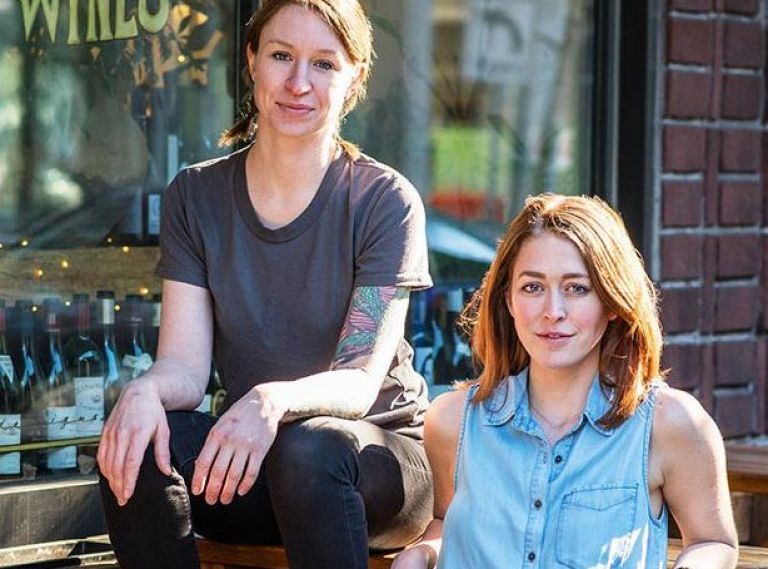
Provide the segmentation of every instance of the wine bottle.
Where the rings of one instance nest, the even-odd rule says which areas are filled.
[[[0,445],[15,445],[21,443],[21,416],[18,412],[19,396],[13,363],[7,347],[6,334],[6,310],[5,301],[0,299]],[[21,459],[19,451],[18,452],[0,453],[0,478],[14,478],[19,476],[21,472]]]
[[[77,436],[77,412],[73,382],[65,363],[61,339],[62,304],[58,298],[49,298],[44,300],[46,348],[41,359],[46,378],[47,398],[47,406],[45,410],[46,430],[46,439],[51,441],[74,438]],[[47,450],[46,466],[50,470],[61,470],[72,469],[77,466],[77,451],[75,446],[59,447]]]
[[[101,330],[100,347],[105,369],[103,388],[104,392],[105,412],[108,416],[115,404],[126,381],[125,373],[122,367],[115,340],[115,299],[113,291],[97,291],[96,309],[97,323]]]
[[[144,301],[140,295],[127,295],[124,304],[124,308],[127,313],[128,335],[127,349],[122,359],[122,364],[127,373],[127,380],[136,379],[150,368],[153,362],[152,357],[145,347],[146,343],[144,339]]]
[[[434,332],[431,324],[432,314],[427,293],[423,292],[413,294],[413,309],[411,323],[411,341],[414,352],[414,370],[422,375],[428,384],[432,385],[434,381],[433,370],[434,359],[433,355],[434,341]]]
[[[215,415],[217,411],[220,400],[223,398],[223,394],[220,393],[223,389],[218,372],[213,362],[212,362],[209,376],[209,380],[204,397],[200,404],[195,410],[199,412]]]
[[[150,311],[149,326],[147,332],[147,348],[149,353],[153,360],[157,359],[157,352],[159,341],[160,324],[162,305],[162,295],[158,293],[153,295],[151,300],[149,301]]]
[[[104,379],[106,375],[104,363],[100,350],[91,337],[90,303],[88,294],[74,294],[72,303],[76,316],[76,332],[65,345],[64,350],[66,364],[73,378],[78,421],[77,426],[77,436],[81,437],[96,436],[100,434],[104,423]]]
[[[45,379],[38,357],[35,341],[35,315],[36,307],[31,300],[24,299],[16,301],[15,310],[19,322],[20,346],[18,355],[20,398],[19,411],[21,415],[21,439],[22,443],[42,441],[45,435],[45,419],[44,414],[46,406]],[[28,451],[22,454],[22,462],[32,473],[38,468],[41,455],[36,451]]]
[[[451,355],[451,362],[452,374],[454,378],[462,380],[472,378],[474,374],[471,349],[467,340],[458,325],[458,321],[464,305],[464,301],[465,291],[460,288],[456,288],[449,291],[447,297],[447,316],[450,333],[449,338],[452,346]]]

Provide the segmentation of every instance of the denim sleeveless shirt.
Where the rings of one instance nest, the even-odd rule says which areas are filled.
[[[655,385],[633,415],[616,429],[606,430],[597,423],[610,406],[597,377],[593,381],[582,417],[551,449],[540,427],[529,411],[528,374],[526,370],[503,381],[491,397],[477,406],[470,402],[477,388],[468,390],[459,442],[455,478],[455,494],[444,521],[443,542],[437,569],[545,569],[565,567],[575,569],[665,569],[667,560],[667,513],[665,505],[659,517],[653,515],[648,489],[647,471],[654,403],[659,385]]]

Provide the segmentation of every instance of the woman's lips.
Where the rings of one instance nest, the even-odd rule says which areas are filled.
[[[282,103],[277,103],[278,106],[285,112],[289,114],[300,115],[304,115],[308,113],[314,109],[311,106],[298,104]]]
[[[558,345],[566,343],[574,334],[570,334],[551,332],[553,333],[537,333],[536,335],[538,338],[551,345]]]

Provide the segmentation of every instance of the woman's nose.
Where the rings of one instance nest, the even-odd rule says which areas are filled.
[[[308,92],[311,88],[311,84],[309,76],[309,68],[308,64],[301,62],[296,62],[292,69],[292,71],[286,82],[286,88],[294,94],[298,95]]]
[[[545,305],[545,312],[544,317],[552,321],[558,321],[563,319],[566,315],[565,301],[560,291],[555,290],[547,294],[547,297]]]

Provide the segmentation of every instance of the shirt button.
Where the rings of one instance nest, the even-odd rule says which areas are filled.
[[[534,507],[539,510],[542,506],[542,502],[540,499],[536,499],[534,503]]]
[[[536,559],[536,555],[534,552],[530,552],[528,555],[528,559],[531,563],[532,562]]]
[[[561,463],[563,459],[561,455],[557,455],[554,460],[557,464]]]

